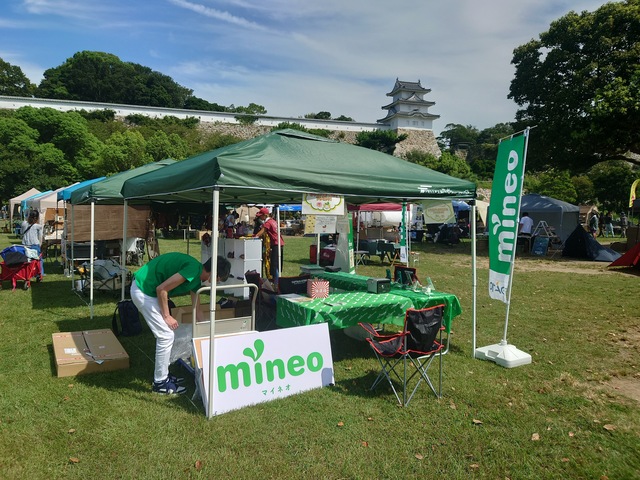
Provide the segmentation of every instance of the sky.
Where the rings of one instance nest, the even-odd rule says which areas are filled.
[[[440,116],[432,125],[437,136],[450,123],[468,125],[482,129],[513,120],[518,106],[506,97],[515,71],[511,63],[514,49],[548,30],[550,23],[571,11],[593,11],[606,2],[588,0],[287,0],[2,0],[0,7],[0,59],[18,67],[37,85],[46,69],[58,67],[79,51],[99,51],[117,55],[122,61],[140,64],[166,75],[201,98],[222,105],[248,106],[251,102],[265,107],[269,115],[299,118],[309,113],[330,112],[333,118],[344,115],[360,122],[373,123],[387,115],[381,107],[391,102],[389,94],[396,80],[419,82],[430,91],[424,98],[435,103],[429,112]]]

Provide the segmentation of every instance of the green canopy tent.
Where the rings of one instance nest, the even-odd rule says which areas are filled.
[[[394,200],[398,201],[427,198],[474,199],[476,188],[474,183],[449,176],[387,154],[293,130],[280,130],[192,157],[163,169],[126,181],[121,193],[130,201],[141,198],[168,199],[179,201],[210,202],[212,189],[219,188],[221,203],[234,203],[240,201],[259,204],[270,203],[279,204],[300,203],[302,193],[343,195],[347,202],[355,204]]]
[[[121,191],[125,181],[140,175],[155,171],[176,163],[172,158],[151,163],[113,175],[102,180],[82,186],[72,191],[69,198],[71,205],[72,228],[71,233],[71,245],[74,241],[73,231],[74,215],[74,205],[90,204],[90,269],[91,273],[90,280],[90,298],[89,302],[91,317],[93,319],[94,285],[95,215],[95,205],[124,205],[123,220],[123,247],[121,251],[121,266],[125,266],[127,237],[127,219],[128,209]],[[122,287],[121,296],[124,300],[125,284],[124,278],[121,283]],[[72,289],[74,284],[73,269],[71,275]],[[71,254],[73,262],[73,248]],[[149,203],[145,201],[139,203]]]
[[[242,142],[198,155],[156,171],[127,180],[121,191],[127,201],[138,201],[142,199],[167,200],[182,202],[212,202],[212,224],[217,226],[220,203],[234,203],[277,204],[300,203],[302,194],[327,194],[344,196],[347,203],[358,204],[385,201],[408,202],[412,200],[441,198],[474,200],[477,188],[474,183],[449,176],[384,153],[343,143],[294,130],[287,129],[273,132]],[[210,304],[210,337],[215,336],[215,301]],[[216,282],[216,262],[212,262],[211,298],[215,298]],[[217,229],[213,228],[211,259],[217,257]],[[473,249],[474,300],[475,296],[475,229],[472,228]],[[209,395],[208,413],[213,414],[213,395]],[[209,359],[214,359],[214,341],[210,345]],[[213,391],[213,373],[209,379],[209,391]],[[212,364],[209,372],[215,372]]]

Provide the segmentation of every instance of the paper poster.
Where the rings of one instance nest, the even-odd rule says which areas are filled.
[[[313,233],[318,234],[331,234],[336,233],[337,217],[332,215],[315,215],[315,220]]]

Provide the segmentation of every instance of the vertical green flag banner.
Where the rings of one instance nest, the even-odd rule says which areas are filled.
[[[509,297],[510,279],[517,241],[518,221],[524,173],[526,135],[520,135],[504,141],[499,144],[491,195],[489,211],[490,215],[489,224],[489,297],[508,303]]]

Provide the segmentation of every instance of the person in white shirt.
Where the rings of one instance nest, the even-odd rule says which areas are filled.
[[[39,214],[37,210],[32,210],[29,214],[27,220],[23,222],[21,226],[22,244],[27,247],[34,250],[39,254],[41,254],[41,246],[43,239],[43,226],[38,222],[39,218]],[[44,263],[41,257],[40,261],[41,273],[44,276]]]
[[[531,236],[534,222],[529,216],[528,212],[523,212],[522,218],[520,219],[519,226],[518,235]]]

